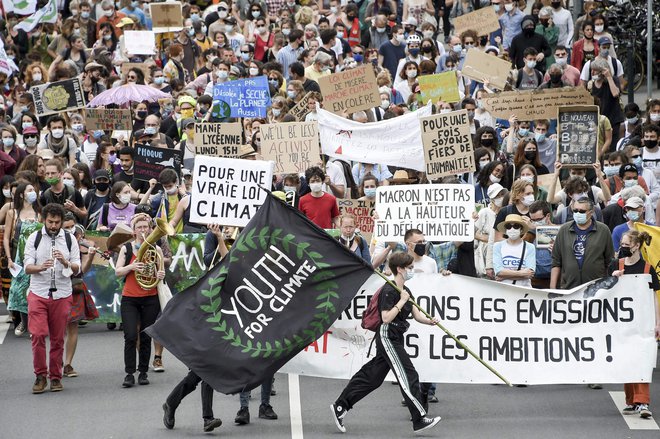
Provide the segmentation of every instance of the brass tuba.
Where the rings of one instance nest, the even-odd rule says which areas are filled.
[[[228,251],[234,243],[238,236],[239,232],[239,228],[237,227],[233,227],[233,231],[229,234],[225,233],[227,232],[226,228],[224,233],[225,239],[225,246],[227,247]]]
[[[162,257],[157,251],[155,243],[163,236],[173,236],[175,232],[174,228],[166,221],[162,219],[156,219],[156,227],[148,237],[144,238],[144,242],[140,247],[136,256],[136,260],[145,264],[145,268],[134,274],[137,282],[142,288],[147,290],[156,287],[159,281],[157,277],[157,272],[164,269],[164,262]]]

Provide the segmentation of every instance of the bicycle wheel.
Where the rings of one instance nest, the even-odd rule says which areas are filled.
[[[636,91],[640,88],[644,81],[645,77],[645,67],[644,60],[636,50],[633,56],[633,70],[634,74],[633,79],[633,90]],[[628,81],[629,75],[627,61],[627,51],[625,48],[622,52],[617,54],[619,59],[624,66],[624,75],[620,80],[622,94],[627,94],[628,90]]]

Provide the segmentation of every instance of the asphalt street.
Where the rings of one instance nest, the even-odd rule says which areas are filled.
[[[254,391],[251,406],[252,422],[246,426],[236,426],[233,421],[239,407],[238,396],[215,394],[214,406],[215,416],[223,420],[223,425],[210,434],[202,432],[200,390],[190,395],[177,410],[175,430],[169,431],[163,427],[161,405],[171,390],[187,372],[185,366],[166,352],[164,357],[165,373],[149,373],[151,385],[123,389],[123,340],[121,331],[108,331],[105,326],[91,324],[81,330],[74,366],[80,376],[63,380],[64,392],[33,395],[31,389],[34,380],[29,337],[17,338],[5,322],[5,315],[0,315],[0,380],[0,438],[179,438],[212,435],[219,437],[315,438],[338,438],[343,436],[336,430],[328,407],[344,387],[345,381],[279,374],[275,377],[277,393],[270,402],[279,416],[278,420],[258,419],[259,390]],[[619,439],[623,438],[660,439],[660,429],[656,421],[622,416],[614,401],[623,398],[623,385],[605,385],[604,390],[591,390],[583,386],[541,386],[522,388],[491,385],[459,385],[441,384],[438,390],[439,403],[431,405],[430,414],[443,416],[442,423],[423,437],[454,438],[504,438],[565,439],[578,438]],[[398,387],[387,383],[358,404],[345,418],[347,433],[342,437],[377,438],[401,438],[413,436],[409,414],[400,404],[401,397]],[[660,384],[651,387],[651,409],[656,409],[656,417],[660,418]],[[653,381],[660,383],[660,369],[656,368]]]

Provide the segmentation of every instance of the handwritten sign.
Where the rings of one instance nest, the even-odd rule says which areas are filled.
[[[275,162],[275,173],[280,174],[287,173],[302,173],[319,161],[320,151],[317,122],[297,122],[273,124],[264,124],[260,125],[261,137],[261,151],[265,160],[271,160]]]
[[[43,116],[85,107],[85,101],[80,78],[75,78],[31,87],[28,93],[32,94],[35,107],[35,112],[37,116]]]
[[[193,185],[191,197],[190,221],[199,224],[219,224],[244,227],[256,213],[265,200],[268,193],[260,188],[270,188],[272,181],[272,163],[264,161],[247,160],[204,156],[198,154],[195,158],[193,174]]]
[[[476,170],[468,115],[466,109],[453,112],[429,116],[420,119],[422,138],[424,149],[426,169],[427,176],[432,179],[438,178],[449,175],[455,175]]]
[[[557,158],[563,166],[581,166],[590,165],[597,162],[598,158],[598,133],[599,107],[594,105],[589,106],[569,106],[559,107],[558,112],[558,127]]]
[[[336,114],[347,113],[353,113],[357,111],[369,109],[380,105],[380,97],[373,68],[371,65],[362,65],[364,66],[321,77],[318,81],[324,100],[324,108]]]
[[[375,207],[375,200],[364,200],[342,199],[338,199],[338,206],[341,214],[351,214],[355,216],[356,220],[356,228],[360,231],[360,235],[364,237],[368,244],[371,240],[374,228],[374,222],[373,215]]]
[[[485,36],[500,29],[498,17],[493,8],[489,6],[487,6],[470,13],[455,17],[453,20],[454,28],[454,35],[461,35],[461,33],[467,30],[473,30],[477,32],[478,36]]]
[[[504,89],[511,69],[511,63],[492,55],[486,53],[478,49],[472,48],[468,50],[462,69],[462,74],[467,77],[483,83],[486,78],[496,89]]]
[[[377,188],[376,201],[376,210],[379,218],[375,223],[375,232],[377,239],[397,242],[402,241],[406,231],[415,228],[421,230],[428,241],[461,241],[465,242],[474,240],[474,222],[472,215],[474,208],[474,187],[470,185],[450,184],[424,184],[422,185],[396,186],[381,186]]]
[[[130,109],[114,109],[88,108],[85,111],[85,125],[88,130],[102,130],[106,131],[123,130],[132,130],[132,119]]]
[[[195,154],[207,156],[235,158],[240,156],[240,149],[243,143],[243,133],[241,123],[195,123],[194,128],[194,138]]]
[[[268,82],[265,76],[260,76],[253,78],[231,81],[224,83],[215,85],[213,91],[213,106],[220,108],[229,108],[229,115],[224,114],[214,115],[215,116],[224,117],[228,116],[235,117],[246,117],[250,118],[259,117],[266,117],[266,110],[271,104]]]
[[[557,107],[580,104],[585,105],[593,104],[593,98],[585,88],[581,87],[564,87],[566,88],[537,91],[521,91],[503,92],[486,96],[482,99],[486,110],[490,112],[493,117],[507,119],[514,115],[521,121],[530,121],[536,119],[555,119],[557,115]]]
[[[288,114],[296,118],[297,121],[304,121],[306,116],[310,111],[308,108],[308,104],[310,100],[311,94],[313,92],[308,92],[296,105],[289,110]]]
[[[152,19],[152,28],[154,33],[162,33],[179,31],[183,28],[182,5],[180,2],[169,1],[171,2],[159,3],[149,3],[150,11],[150,15]]]
[[[135,144],[135,157],[134,178],[141,180],[148,181],[153,178],[157,180],[161,171],[166,168],[172,168],[180,175],[182,159],[181,151],[174,149],[154,147],[139,144]]]
[[[440,100],[451,103],[458,102],[460,98],[457,79],[455,70],[432,75],[426,75],[418,77],[418,82],[421,89],[422,99],[425,104],[430,100],[435,104]]]

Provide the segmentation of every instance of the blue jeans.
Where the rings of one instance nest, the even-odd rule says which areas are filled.
[[[261,404],[269,405],[270,401],[273,377],[272,376],[265,379],[261,386]],[[240,392],[240,408],[249,408],[250,391]]]

